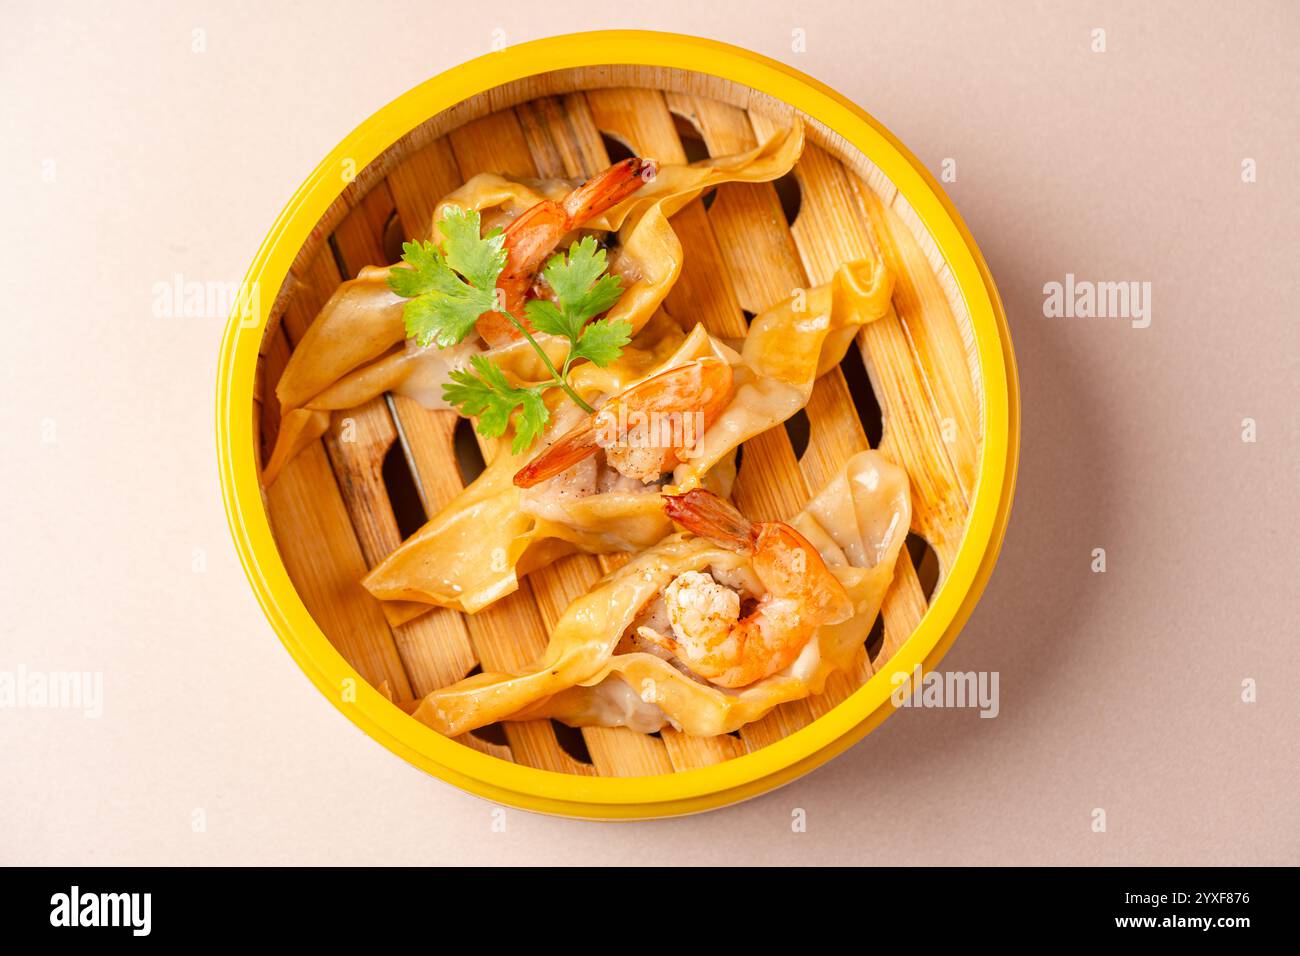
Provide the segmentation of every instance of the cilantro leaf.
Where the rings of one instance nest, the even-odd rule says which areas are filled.
[[[603,367],[614,361],[631,339],[632,325],[628,321],[592,320],[615,305],[623,291],[620,277],[606,273],[607,254],[592,237],[586,237],[550,258],[541,274],[554,293],[554,301],[542,297],[525,303],[523,317],[532,329],[569,340],[569,355],[560,372],[530,334],[525,335],[552,375],[551,380],[528,386],[515,386],[500,368],[482,354],[471,357],[471,367],[451,371],[442,396],[465,415],[477,418],[477,432],[488,437],[500,437],[513,425],[512,449],[517,455],[529,447],[542,432],[551,416],[543,398],[549,388],[559,387],[587,412],[593,411],[566,379],[572,362],[585,359]],[[403,265],[389,271],[388,286],[405,300],[403,314],[407,335],[423,346],[447,347],[465,340],[483,313],[497,310],[496,285],[508,259],[504,235],[499,229],[482,236],[479,212],[448,205],[437,225],[443,242],[410,242],[403,245]]]
[[[479,237],[481,217],[477,211],[448,205],[438,227],[444,238],[442,248],[432,241],[403,243],[403,260],[410,268],[395,268],[389,271],[388,285],[398,295],[408,299],[402,310],[407,334],[423,347],[433,344],[443,348],[461,342],[473,328],[479,316],[496,308],[495,285],[507,258],[502,232],[495,230],[486,237]]]
[[[620,278],[612,273],[601,276],[581,300],[571,306],[573,310],[584,316],[584,319],[603,313],[612,307],[619,299],[623,291]]]
[[[598,366],[603,367],[614,361],[631,339],[632,327],[631,322],[624,320],[611,320],[606,318],[592,322],[585,327],[571,350],[571,360],[586,358]]]
[[[443,265],[443,253],[433,242],[404,242],[402,260],[410,265],[411,269],[391,268],[388,280],[389,287],[400,296],[411,298],[437,289],[439,282],[445,281]]]
[[[489,290],[495,287],[498,278],[506,263],[507,253],[504,247],[504,236],[501,229],[492,230],[487,236],[480,237],[481,219],[478,210],[467,210],[455,205],[446,205],[443,217],[438,223],[438,228],[444,237],[445,258],[448,265],[471,283],[475,288]]]
[[[562,301],[576,299],[586,292],[606,269],[606,254],[591,236],[587,236],[572,244],[566,257],[565,252],[559,252],[547,262],[542,272],[543,276]]]
[[[474,371],[467,369],[452,370],[449,375],[450,382],[443,384],[443,397],[448,403],[459,407],[466,415],[479,417],[479,432],[488,437],[499,437],[509,424],[509,416],[522,402],[520,395],[523,390],[512,385],[498,366],[479,355],[473,355],[471,361]]]
[[[589,319],[609,309],[618,299],[622,292],[621,281],[618,276],[606,274],[606,252],[589,236],[570,246],[567,256],[562,252],[552,257],[542,271],[542,276],[554,291],[561,310],[574,328],[578,328]]]
[[[422,294],[406,302],[403,313],[407,334],[423,347],[433,344],[443,348],[458,344],[469,334],[481,314],[492,309],[495,303],[494,295],[465,285],[461,283],[441,293]]]
[[[580,335],[584,319],[575,319],[561,309],[553,302],[547,299],[532,299],[525,304],[525,315],[532,328],[545,333],[566,338],[572,341]]]
[[[474,370],[464,369],[453,370],[449,375],[450,381],[443,385],[443,400],[461,409],[464,414],[478,418],[477,431],[487,437],[500,437],[514,419],[515,433],[512,443],[512,451],[517,454],[528,448],[542,431],[549,418],[549,412],[543,399],[543,391],[548,385],[521,388],[511,384],[500,368],[481,355],[473,355],[470,360]]]
[[[521,410],[515,419],[515,434],[512,444],[512,453],[519,454],[530,446],[537,437],[541,435],[549,418],[549,411],[546,406],[540,390],[530,388],[523,397]]]

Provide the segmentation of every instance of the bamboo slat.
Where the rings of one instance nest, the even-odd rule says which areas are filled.
[[[381,611],[359,583],[367,568],[349,514],[335,481],[323,445],[317,441],[306,449],[284,468],[279,479],[266,490],[267,507],[278,546],[287,569],[312,616],[343,655],[369,683],[376,685],[386,680],[398,696],[412,691],[392,634]],[[296,293],[274,335],[283,339],[286,347],[296,341],[330,293],[304,285]],[[331,290],[341,281],[330,260],[318,255],[323,260],[308,271]],[[266,409],[275,405],[273,389],[263,397]],[[267,355],[281,353],[279,343]]]
[[[967,499],[973,492],[978,464],[978,447],[981,422],[966,344],[937,274],[929,268],[929,259],[899,215],[861,180],[854,181],[855,192],[875,237],[875,243],[897,278],[893,299],[898,316],[907,332],[919,369],[931,393],[933,410],[940,423],[951,422],[953,427],[943,436]]]
[[[543,650],[551,621],[541,616],[537,591],[579,594],[599,575],[595,560],[588,556],[572,556],[541,570],[522,583],[519,591],[469,619],[470,630],[487,670],[507,670],[521,667]],[[511,110],[484,117],[454,131],[448,138],[450,148],[422,158],[425,168],[435,163],[444,164],[437,176],[443,182],[450,174],[444,163],[454,160],[458,183],[480,172],[491,171],[520,176],[538,176],[520,122]],[[535,767],[581,773],[603,772],[611,775],[642,772],[646,766],[640,741],[634,745],[638,753],[630,756],[625,768],[617,758],[617,747],[609,745],[608,734],[597,728],[581,732],[592,764],[578,762],[563,749],[548,721],[506,726],[516,758]],[[492,445],[481,446],[485,458],[492,456]]]
[[[801,193],[797,215],[790,223],[775,184],[723,184],[709,199],[692,201],[672,218],[685,253],[682,275],[665,302],[665,309],[686,326],[698,321],[724,339],[744,336],[747,317],[829,276],[845,260],[882,256],[896,273],[895,311],[862,331],[858,343],[883,420],[882,450],[908,469],[913,491],[914,529],[931,544],[945,571],[961,538],[980,454],[979,386],[965,307],[928,234],[885,177],[829,131],[812,123],[809,144],[793,173]],[[392,239],[428,236],[435,202],[477,172],[581,179],[609,164],[605,136],[657,161],[684,162],[696,136],[711,156],[746,150],[788,122],[788,108],[722,80],[648,68],[601,67],[543,75],[483,93],[418,128],[360,174],[326,216],[290,271],[263,345],[253,413],[264,455],[279,428],[274,386],[294,345],[341,279],[392,257]],[[509,671],[533,659],[565,605],[627,556],[569,556],[530,575],[515,594],[471,617],[439,609],[393,625],[358,580],[398,545],[401,535],[384,476],[384,461],[398,445],[427,515],[436,512],[464,487],[455,456],[457,418],[453,412],[427,410],[405,397],[389,396],[334,415],[328,434],[288,465],[264,496],[285,564],[314,618],[350,663],[401,706],[478,668]],[[836,675],[822,696],[786,704],[734,735],[701,740],[666,729],[660,736],[602,727],[558,734],[549,720],[503,724],[504,745],[488,731],[457,739],[486,753],[548,770],[608,776],[649,775],[706,766],[763,747],[805,726],[851,693],[902,646],[928,607],[912,560],[904,550],[882,610],[885,638],[873,664],[864,646],[849,673]],[[807,409],[807,446],[796,450],[790,428],[772,430],[746,443],[734,496],[742,510],[760,520],[791,516],[867,438],[846,378],[837,368],[818,381]]]
[[[683,247],[683,267],[679,279],[665,300],[664,308],[687,327],[701,321],[711,334],[726,338],[741,338],[747,327],[701,197],[688,204],[673,217],[672,225]],[[587,97],[595,124],[639,154],[662,162],[681,163],[688,160],[663,94],[656,90],[617,89],[588,92]],[[662,732],[674,764],[679,770],[711,764],[748,750],[746,731],[761,739],[765,733],[763,728],[753,724],[737,738],[704,741],[666,729]],[[745,507],[741,489],[746,471],[762,472],[769,440],[748,443],[737,482],[737,503]],[[804,490],[798,486],[792,493],[806,501]],[[771,439],[779,441],[782,436],[774,432]],[[768,517],[755,512],[755,518]]]
[[[722,184],[707,214],[718,258],[709,265],[732,277],[738,307],[755,314],[791,295],[794,289],[806,286],[775,187],[769,183],[746,184]],[[759,520],[782,520],[799,512],[811,494],[786,430],[774,428],[747,442],[733,497],[741,511]],[[753,148],[759,142],[743,110],[712,100],[672,93],[665,97],[668,108],[698,130],[710,155],[728,155]],[[747,748],[757,749],[782,738],[813,721],[813,714],[807,700],[788,702],[740,731]]]
[[[546,177],[585,178],[608,166],[610,159],[584,96],[578,93],[561,99],[537,99],[515,109],[538,175]],[[670,772],[674,769],[663,740],[622,728],[587,728],[582,732],[594,765],[602,775],[631,776]],[[549,632],[568,603],[582,593],[615,564],[585,555],[573,555],[541,570],[533,576],[533,593]]]

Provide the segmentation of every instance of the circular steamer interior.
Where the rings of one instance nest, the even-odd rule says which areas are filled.
[[[743,336],[748,318],[800,289],[825,282],[842,261],[883,256],[896,276],[893,312],[863,329],[841,366],[820,378],[804,412],[743,446],[733,500],[752,519],[767,520],[793,516],[849,455],[871,445],[905,467],[911,480],[913,525],[879,618],[849,672],[835,675],[822,696],[785,704],[735,734],[705,740],[667,730],[649,737],[621,728],[569,728],[550,720],[496,724],[457,738],[467,747],[527,766],[582,775],[633,776],[669,773],[726,761],[792,734],[846,698],[895,654],[919,623],[960,545],[980,466],[982,393],[969,314],[955,282],[926,229],[885,175],[832,131],[806,117],[807,147],[792,173],[774,183],[721,185],[682,209],[671,221],[686,254],[682,275],[663,306],[676,319],[726,338]],[[334,289],[365,266],[396,262],[404,239],[427,236],[435,203],[478,172],[581,179],[629,153],[676,163],[745,151],[791,120],[790,106],[737,84],[694,72],[644,67],[600,66],[547,73],[485,91],[413,129],[355,177],[311,233],[278,294],[261,348],[253,414],[258,451],[266,459],[280,426],[274,388],[293,349]],[[517,592],[473,616],[442,608],[398,625],[358,582],[475,476],[484,462],[471,424],[450,411],[429,411],[406,397],[386,395],[334,416],[328,433],[289,463],[263,497],[281,557],[304,603],[328,639],[362,677],[408,711],[422,695],[481,670],[508,670],[524,665],[543,649],[550,626],[572,600],[621,558],[573,555],[526,577]]]

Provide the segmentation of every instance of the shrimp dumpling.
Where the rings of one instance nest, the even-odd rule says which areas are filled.
[[[499,720],[557,719],[575,726],[625,726],[648,733],[669,725],[692,735],[711,736],[736,730],[784,702],[821,693],[830,674],[848,667],[861,648],[879,611],[911,518],[907,474],[876,451],[857,453],[801,513],[787,522],[750,522],[727,502],[703,489],[665,498],[675,521],[686,530],[670,535],[602,580],[568,607],[556,624],[543,656],[519,672],[480,674],[426,696],[413,715],[450,737]]]

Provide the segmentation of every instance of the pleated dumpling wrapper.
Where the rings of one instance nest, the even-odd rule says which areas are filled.
[[[482,673],[427,695],[412,715],[450,737],[499,721],[554,718],[575,726],[626,726],[646,734],[668,726],[699,737],[733,732],[782,703],[821,693],[830,674],[849,666],[877,617],[911,520],[907,473],[876,451],[858,452],[789,524],[812,545],[852,602],[848,617],[817,627],[791,664],[746,686],[724,688],[685,671],[681,661],[640,649],[634,638],[652,606],[681,576],[707,572],[719,580],[746,580],[751,558],[686,532],[675,533],[600,581],[568,607],[556,624],[544,654],[531,666],[516,673]]]
[[[297,344],[275,389],[281,412],[281,426],[275,446],[263,470],[263,484],[270,485],[287,462],[329,428],[330,412],[355,407],[388,390],[405,393],[430,408],[447,408],[440,390],[452,369],[466,366],[471,355],[484,352],[500,367],[524,380],[543,380],[545,371],[532,347],[521,341],[491,349],[475,336],[452,348],[420,347],[407,339],[403,312],[406,301],[388,287],[389,272],[406,265],[364,267],[356,278],[341,284]],[[688,165],[653,165],[654,176],[627,198],[583,223],[582,232],[589,234],[617,233],[617,248],[610,257],[609,271],[621,278],[625,290],[606,317],[630,322],[635,333],[655,314],[680,274],[683,259],[681,244],[667,219],[710,187],[727,182],[765,182],[788,173],[803,151],[803,125],[797,122],[754,149],[741,154],[707,159]],[[564,180],[520,181],[494,174],[479,174],[439,202],[423,237],[443,242],[436,225],[450,205],[481,212],[483,231],[505,226],[541,201],[563,197],[575,184]],[[568,343],[540,333],[537,337],[553,361],[562,361]]]
[[[657,488],[623,478],[603,467],[580,480],[564,476],[525,492],[513,480],[537,449],[512,453],[509,438],[501,438],[482,474],[363,579],[364,586],[378,599],[398,604],[385,609],[391,622],[403,622],[437,605],[473,614],[517,589],[521,576],[575,550],[596,553],[643,550],[671,531]],[[575,367],[571,380],[576,391],[590,401],[622,391],[638,382],[702,358],[735,362],[737,355],[698,326],[687,336],[668,316],[660,312],[643,333],[648,346],[639,349],[640,337],[613,363],[603,369],[590,363]],[[549,397],[556,406],[542,447],[566,430],[581,411],[556,389]],[[729,493],[735,470],[730,459],[724,459],[708,478],[707,486],[723,495]]]
[[[375,597],[404,605],[388,609],[390,621],[406,621],[420,612],[419,604],[444,606],[473,613],[517,589],[520,576],[573,550],[595,553],[642,550],[672,530],[663,512],[657,484],[622,481],[608,491],[586,488],[575,491],[570,471],[522,493],[512,478],[529,459],[542,454],[574,419],[558,414],[539,449],[516,456],[500,450],[484,473],[362,581]],[[594,404],[642,380],[701,358],[722,358],[731,364],[731,398],[672,473],[666,490],[685,491],[701,486],[727,495],[734,472],[734,451],[744,441],[784,421],[808,403],[816,377],[840,363],[858,328],[887,314],[894,280],[880,259],[842,264],[829,283],[801,292],[754,318],[738,354],[697,327],[651,370],[635,348],[607,370],[579,365],[574,384]],[[677,343],[672,331],[660,332],[662,313],[645,333],[663,336],[661,343]]]

